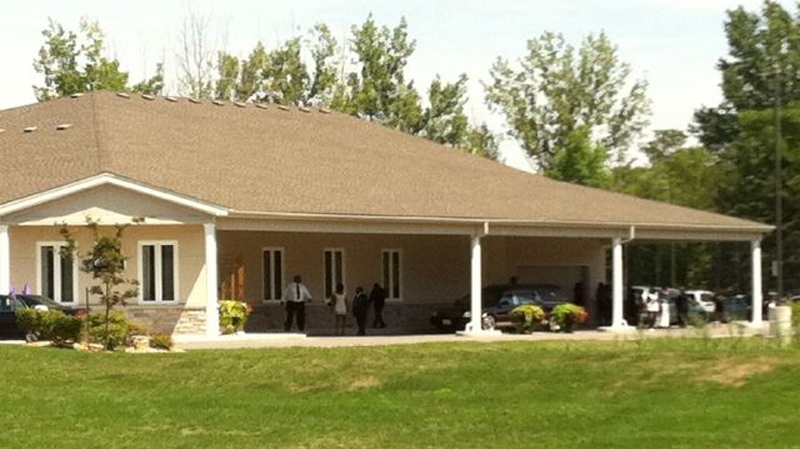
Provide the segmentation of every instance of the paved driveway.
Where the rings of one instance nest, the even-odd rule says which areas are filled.
[[[753,329],[744,325],[710,325],[703,329],[665,329],[640,331],[634,328],[619,332],[612,332],[591,330],[574,332],[569,334],[561,333],[537,332],[529,335],[505,334],[478,336],[470,336],[451,334],[421,335],[391,335],[328,337],[313,336],[309,337],[302,334],[279,333],[269,334],[246,334],[215,337],[189,336],[174,336],[175,343],[178,348],[190,350],[195,349],[266,348],[301,347],[346,347],[448,342],[492,342],[515,341],[588,340],[604,341],[625,339],[656,338],[701,338],[707,335],[714,338],[760,335],[765,333],[766,329]]]

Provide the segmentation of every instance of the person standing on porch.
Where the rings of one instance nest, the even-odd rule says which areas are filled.
[[[362,287],[358,286],[355,291],[355,295],[352,304],[352,310],[357,322],[358,330],[357,335],[365,335],[365,331],[368,311],[369,307],[369,299],[364,292]]]
[[[374,317],[373,328],[385,328],[386,326],[382,316],[382,312],[385,305],[386,291],[377,283],[375,283],[372,289],[369,297],[369,301],[372,305],[374,310]]]
[[[296,317],[297,328],[299,332],[303,332],[305,323],[305,303],[310,302],[313,298],[309,291],[303,283],[301,276],[295,275],[291,284],[283,291],[282,301],[285,301],[286,313],[286,318],[283,329],[287,332],[291,330],[292,324]]]
[[[348,306],[343,284],[337,284],[335,292],[331,296],[328,301],[333,310],[335,318],[335,335],[344,335],[345,331],[348,311]]]

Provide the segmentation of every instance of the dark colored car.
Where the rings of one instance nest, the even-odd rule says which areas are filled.
[[[450,332],[458,330],[463,330],[471,318],[471,294],[467,294],[454,302],[452,306],[436,310],[432,314],[430,320],[431,324],[439,330],[443,332]],[[504,291],[513,286],[509,285],[496,285],[492,286],[488,286],[482,289],[482,308],[495,305],[499,302],[500,297]]]
[[[568,298],[563,294],[558,286],[552,285],[531,285],[527,286],[515,286],[503,292],[497,304],[497,305],[484,308],[482,318],[482,327],[485,329],[502,328],[511,327],[513,324],[511,320],[511,312],[517,307],[521,305],[534,305],[542,308],[545,313],[549,314],[555,306],[568,302]]]
[[[552,285],[512,285],[508,284],[488,286],[482,290],[482,327],[487,329],[511,326],[510,312],[519,305],[536,305],[540,307],[546,312],[550,312],[555,305],[567,302],[567,298],[562,293],[558,286]],[[441,331],[448,331],[464,329],[471,317],[470,304],[471,296],[468,294],[456,301],[453,306],[435,311],[431,317],[431,323]]]
[[[752,304],[750,295],[746,294],[737,294],[739,295],[730,296],[723,299],[724,322],[739,321],[747,321],[751,319]]]
[[[60,310],[69,315],[78,315],[82,313],[83,309],[72,309],[51,299],[37,295],[30,295],[21,294],[10,297],[6,295],[0,295],[0,339],[25,339],[27,336],[18,328],[16,320],[16,311],[20,309],[37,309],[44,310],[53,309]]]

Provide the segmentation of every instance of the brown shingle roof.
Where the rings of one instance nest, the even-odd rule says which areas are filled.
[[[227,102],[221,106],[205,101],[198,105],[183,99],[173,102],[160,97],[149,100],[135,94],[126,99],[109,92],[95,92],[76,98],[66,98],[0,112],[0,154],[5,165],[0,204],[101,173],[108,172],[240,212],[272,212],[489,219],[588,224],[613,223],[637,225],[662,223],[680,227],[737,227],[766,232],[770,227],[754,222],[565,183],[530,174],[371,123],[337,113],[305,112],[298,109],[239,107]],[[23,133],[23,127],[38,126],[36,131]],[[56,126],[67,123],[73,126],[59,131]]]

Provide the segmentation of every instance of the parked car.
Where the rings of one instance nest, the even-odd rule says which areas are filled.
[[[69,315],[79,315],[83,313],[83,309],[76,309],[70,308],[49,298],[38,295],[32,295],[20,294],[13,297],[6,295],[0,295],[0,339],[24,339],[28,337],[18,328],[16,320],[16,311],[22,309],[32,309],[47,310],[51,309],[60,310]]]
[[[452,306],[436,310],[431,314],[430,323],[440,331],[445,332],[452,332],[458,330],[463,330],[471,318],[471,294],[468,293],[455,301]],[[502,293],[508,289],[514,287],[511,285],[495,285],[482,288],[482,308],[495,305],[499,302]]]
[[[511,319],[511,311],[521,305],[533,305],[541,307],[546,314],[549,314],[555,306],[568,302],[568,298],[563,294],[558,286],[552,285],[531,285],[527,286],[516,286],[503,292],[497,304],[484,309],[482,315],[482,326],[484,329],[505,328],[513,326]]]
[[[510,312],[519,305],[537,305],[547,312],[551,311],[554,306],[568,301],[567,297],[563,294],[558,286],[542,284],[516,285],[511,284],[486,286],[482,291],[482,327],[488,329],[508,327],[511,325]],[[453,306],[434,311],[430,319],[431,323],[441,331],[451,331],[463,329],[471,318],[471,295],[467,294],[454,302]]]
[[[713,300],[714,294],[713,292],[706,290],[687,290],[683,293],[685,293],[690,303],[690,307],[693,305],[701,307],[707,314],[713,313],[715,309],[715,305]]]
[[[736,294],[738,295],[729,296],[723,299],[724,320],[725,322],[738,321],[746,321],[751,319],[751,314],[752,304],[750,295],[746,294]]]

